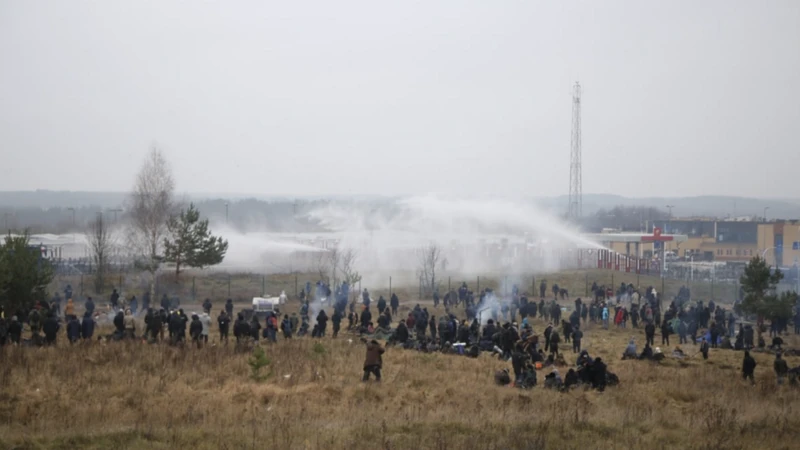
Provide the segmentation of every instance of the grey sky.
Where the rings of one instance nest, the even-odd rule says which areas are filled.
[[[0,189],[127,190],[151,142],[158,142],[173,163],[179,191],[279,194],[414,194],[430,192],[556,195],[568,192],[571,85],[578,79],[584,87],[583,136],[584,192],[670,196],[712,194],[783,197],[794,196],[800,155],[796,133],[800,117],[800,1],[544,2],[521,1],[345,2],[151,2],[0,1]]]

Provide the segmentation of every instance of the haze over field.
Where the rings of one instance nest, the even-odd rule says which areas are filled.
[[[296,3],[252,1],[208,4],[176,2],[3,2],[0,9],[0,144],[6,162],[0,170],[0,190],[54,190],[126,191],[150,143],[158,142],[173,163],[179,192],[239,192],[298,195],[363,194],[422,195],[430,193],[556,196],[568,192],[571,86],[577,79],[583,86],[583,191],[639,196],[737,195],[755,197],[792,197],[799,156],[793,126],[800,121],[800,89],[795,82],[800,71],[800,3],[789,0],[764,2],[728,1],[649,3],[633,2],[510,2],[501,4],[473,1],[375,3],[362,1]]]

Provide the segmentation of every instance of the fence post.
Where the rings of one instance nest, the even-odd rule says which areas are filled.
[[[296,272],[295,275],[295,297],[298,297],[298,276]]]
[[[389,296],[391,297],[393,293],[392,290],[392,276],[389,276]]]
[[[262,275],[262,284],[261,295],[265,295],[266,293],[266,276],[264,275]]]
[[[231,295],[231,276],[232,275],[228,274],[228,296],[230,299]]]
[[[80,276],[80,294],[82,298],[84,294],[83,274],[82,273]]]
[[[589,297],[589,293],[588,276],[588,272],[586,272],[585,275],[585,296]]]

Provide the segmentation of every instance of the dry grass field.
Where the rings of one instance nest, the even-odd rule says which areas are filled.
[[[699,355],[681,361],[669,358],[661,363],[620,360],[627,339],[635,335],[640,349],[645,339],[641,330],[606,330],[589,326],[583,343],[593,356],[601,356],[622,383],[601,393],[581,390],[561,394],[541,387],[547,370],[539,371],[539,386],[529,391],[493,385],[493,373],[511,365],[483,353],[478,359],[389,348],[385,354],[383,383],[359,382],[365,351],[358,337],[346,334],[337,338],[280,340],[274,345],[262,344],[270,360],[265,381],[253,381],[247,362],[253,352],[217,344],[200,349],[129,343],[92,343],[70,346],[62,336],[56,348],[2,348],[0,355],[0,448],[31,449],[161,449],[182,448],[205,449],[273,448],[290,449],[568,449],[573,448],[796,449],[800,443],[800,388],[775,385],[771,354],[757,354],[756,385],[752,387],[741,379],[741,352],[712,349],[708,362]],[[800,348],[797,336],[785,338],[791,347]],[[536,319],[534,329],[540,334],[546,324]],[[791,367],[800,364],[800,358],[788,358]],[[567,361],[574,362],[576,356],[567,351]],[[695,354],[695,348],[688,346],[687,355]],[[405,302],[402,310],[416,302]]]

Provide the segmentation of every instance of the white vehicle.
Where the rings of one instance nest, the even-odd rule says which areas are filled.
[[[260,319],[264,318],[271,312],[278,312],[280,305],[285,304],[285,297],[282,302],[282,297],[254,297],[252,300],[252,310],[244,310],[246,320],[248,320],[254,315]]]

